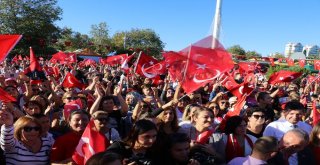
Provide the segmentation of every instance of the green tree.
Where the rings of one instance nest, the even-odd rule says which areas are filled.
[[[92,46],[95,52],[96,52],[103,55],[113,50],[110,49],[111,45],[111,40],[109,36],[109,30],[106,22],[102,22],[97,25],[93,25],[92,24],[90,33],[92,37],[91,39],[93,42]]]
[[[135,51],[139,51],[141,50],[150,55],[154,57],[159,59],[162,58],[161,51],[162,53],[165,44],[161,41],[160,37],[154,31],[150,29],[133,29],[127,32],[124,31],[122,32],[115,33],[112,38],[112,41],[115,47],[121,51],[133,49]]]
[[[273,54],[272,57],[275,58],[285,58],[285,56],[281,53],[277,52]]]
[[[53,39],[57,39],[59,35],[59,27],[54,24],[54,22],[61,19],[62,12],[61,8],[57,6],[57,0],[1,0],[0,7],[0,33],[18,34],[22,34],[23,37],[16,47],[12,52],[13,53],[29,54],[28,51],[29,51],[28,47],[32,46],[35,52],[39,54],[48,54],[52,49],[51,47]]]
[[[67,51],[75,51],[75,50],[84,48],[89,47],[90,39],[88,35],[73,31],[71,28],[66,27],[61,30],[60,37],[54,47],[58,50]]]
[[[255,51],[247,51],[246,53],[246,57],[247,59],[254,58],[260,58],[263,56],[261,54]]]
[[[237,55],[246,55],[246,51],[239,45],[235,45],[230,47],[226,50],[232,54]]]

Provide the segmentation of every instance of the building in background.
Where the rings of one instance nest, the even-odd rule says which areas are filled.
[[[318,56],[319,54],[319,46],[315,45],[308,45],[304,46],[302,52],[307,56],[305,57],[312,56]]]
[[[303,45],[300,43],[288,43],[287,45],[286,43],[285,52],[285,57],[288,57],[292,54],[296,52],[302,52],[303,50]]]

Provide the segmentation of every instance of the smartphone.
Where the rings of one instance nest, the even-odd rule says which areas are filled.
[[[289,97],[281,97],[280,99],[279,97],[279,102],[280,104],[284,104],[288,102],[289,101]]]

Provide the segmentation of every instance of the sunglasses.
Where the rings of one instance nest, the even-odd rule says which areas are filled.
[[[219,107],[217,106],[213,106],[208,108],[215,109],[219,109]]]
[[[26,132],[31,132],[32,130],[36,131],[40,131],[41,128],[37,126],[33,127],[26,126],[22,128],[24,129],[23,130]]]
[[[219,102],[222,104],[226,104],[226,102]]]
[[[108,118],[95,118],[95,120],[98,120],[100,122],[108,122]]]
[[[76,97],[66,97],[66,99],[70,100],[74,100],[78,98]]]
[[[265,115],[251,115],[256,119],[260,119],[258,118],[265,119]]]

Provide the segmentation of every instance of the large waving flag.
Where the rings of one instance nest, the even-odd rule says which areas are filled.
[[[127,73],[128,74],[130,69],[129,64],[129,63],[134,56],[135,54],[134,52],[133,54],[125,58],[121,65],[121,69],[125,71],[125,73]]]
[[[66,88],[71,88],[76,87],[80,89],[84,88],[85,86],[84,84],[79,81],[76,77],[69,72],[70,73],[67,73],[65,77],[63,83],[62,81],[62,86]]]
[[[146,72],[149,73],[161,75],[161,74],[165,74],[167,69],[166,61],[161,61],[145,69]]]
[[[145,69],[159,62],[155,59],[150,56],[147,55],[143,53],[140,53],[135,67],[135,72],[138,74],[147,78],[153,78],[157,76],[157,74],[155,74],[147,73]]]
[[[212,42],[212,36],[210,36],[202,40],[201,40],[177,53],[184,57],[187,60],[180,60],[178,66],[180,67],[179,71],[174,72],[175,75],[169,74],[176,78],[181,82],[182,87],[186,93],[190,93],[196,90],[200,87],[216,79],[221,76],[221,74],[232,69],[234,64],[231,56],[223,47],[218,41],[214,41],[219,45],[214,49],[211,48]],[[169,64],[169,68],[173,66]],[[178,59],[183,59],[182,57]],[[164,61],[168,61],[167,59]]]
[[[14,47],[18,42],[21,39],[22,35],[0,35],[0,62],[2,62],[6,57],[9,53]]]
[[[93,155],[99,152],[105,151],[105,150],[109,145],[108,141],[107,141],[105,136],[99,132],[95,130],[95,127],[94,122],[92,119],[87,126],[78,144],[72,157],[73,160],[79,165],[84,165],[89,158]]]
[[[108,56],[105,58],[100,58],[99,61],[101,64],[105,64],[112,65],[122,64],[124,61],[128,56],[127,54],[119,54],[121,55]]]
[[[6,103],[11,102],[16,102],[16,99],[9,94],[4,90],[1,88],[0,89],[0,99],[1,101]]]
[[[302,75],[302,73],[298,72],[289,71],[285,70],[280,70],[280,71],[273,73],[270,77],[268,81],[270,84],[274,84],[284,82],[290,82],[296,79]]]

